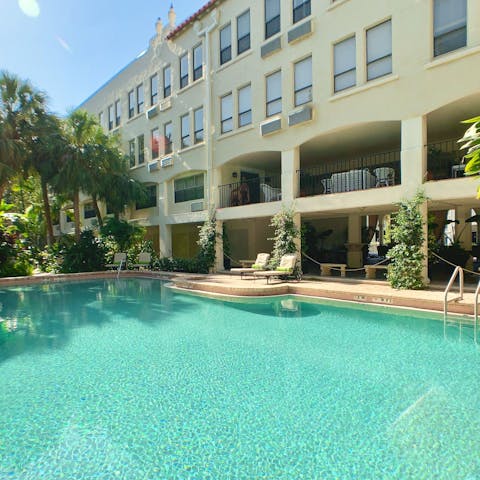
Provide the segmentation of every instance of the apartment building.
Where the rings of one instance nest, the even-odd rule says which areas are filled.
[[[313,246],[329,260],[342,260],[352,267],[362,265],[366,230],[379,229],[381,242],[383,219],[395,210],[397,203],[422,189],[429,199],[422,212],[426,220],[429,211],[441,225],[450,209],[462,226],[460,240],[467,249],[471,246],[471,223],[465,221],[480,204],[476,197],[477,182],[463,176],[462,154],[456,141],[466,129],[460,121],[480,114],[480,2],[476,0],[212,0],[178,26],[172,7],[165,26],[159,19],[149,47],[80,106],[97,116],[106,130],[120,133],[134,176],[149,187],[149,200],[128,209],[127,218],[144,226],[162,256],[191,256],[196,253],[197,226],[203,222],[210,208],[215,208],[219,231],[225,226],[234,258],[254,258],[258,251],[271,251],[269,220],[284,205],[295,207],[296,221],[314,236]],[[217,268],[222,269],[220,245]],[[89,214],[87,198],[84,213]]]

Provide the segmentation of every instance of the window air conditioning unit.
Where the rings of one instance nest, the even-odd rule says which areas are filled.
[[[158,160],[154,160],[156,161],[149,162],[148,165],[148,172],[150,173],[159,170],[159,164]]]
[[[170,108],[171,108],[172,104],[171,99],[170,97],[165,99],[159,103],[159,107],[160,111],[164,111]]]
[[[196,212],[203,211],[203,202],[196,202],[191,204],[191,212]]]
[[[173,165],[173,157],[171,156],[167,157],[165,157],[161,159],[161,167],[163,168],[168,167]]]
[[[146,111],[146,115],[148,119],[151,119],[158,115],[159,111],[158,106],[155,105]]]

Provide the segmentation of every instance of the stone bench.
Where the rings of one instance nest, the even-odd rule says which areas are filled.
[[[332,269],[336,269],[340,270],[341,277],[345,277],[346,275],[346,269],[347,265],[346,264],[334,263],[321,263],[320,266],[321,271],[321,275],[329,276],[331,275],[331,271]]]
[[[365,273],[365,278],[368,279],[375,279],[377,270],[383,270],[387,271],[388,267],[388,265],[364,265]]]

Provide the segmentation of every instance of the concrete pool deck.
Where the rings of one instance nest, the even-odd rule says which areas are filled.
[[[295,281],[282,282],[274,280],[268,285],[265,278],[244,277],[243,281],[239,276],[226,273],[210,274],[192,274],[165,272],[142,271],[122,271],[119,278],[156,278],[170,281],[179,289],[204,293],[237,296],[264,296],[293,294],[377,305],[403,307],[443,312],[445,284],[435,284],[424,290],[394,290],[385,281],[335,277],[322,277],[306,278],[299,282]],[[10,286],[26,284],[117,278],[117,271],[70,274],[50,274],[0,279],[0,286]],[[448,306],[449,313],[474,315],[474,287],[468,286],[461,301],[450,302]],[[454,286],[449,295],[449,299],[458,296],[458,287]]]

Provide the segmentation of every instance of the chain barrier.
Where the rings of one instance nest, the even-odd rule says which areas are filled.
[[[314,259],[305,253],[303,251],[301,255],[308,259],[320,266],[321,266],[322,263]],[[365,266],[358,268],[346,268],[345,271],[348,272],[352,272],[361,271],[365,270]],[[375,266],[380,265],[390,260],[386,258],[375,264],[368,265],[369,267],[371,266]],[[343,269],[336,267],[331,267],[331,270],[341,271]],[[322,262],[325,263],[327,262]]]
[[[452,267],[456,267],[459,266],[455,264],[440,256],[434,252],[430,252],[432,256],[433,256],[439,259],[447,264],[451,265]],[[473,274],[477,276],[480,276],[480,273],[472,270],[467,269],[462,267],[464,271],[465,272]]]

